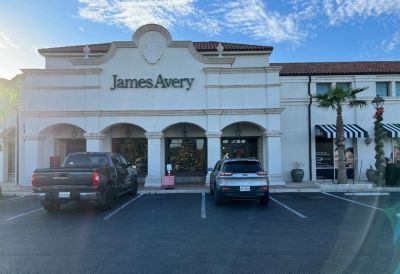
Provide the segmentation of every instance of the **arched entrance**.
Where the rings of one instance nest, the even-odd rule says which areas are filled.
[[[138,172],[139,179],[142,181],[147,174],[148,170],[148,144],[147,140],[145,136],[145,132],[142,128],[132,124],[126,123],[119,124],[113,125],[102,132],[106,135],[110,137],[110,142],[109,151],[123,155],[131,164],[135,166]]]
[[[165,146],[165,164],[171,164],[172,168],[172,175],[174,175],[176,183],[204,183],[207,172],[207,140],[205,136],[205,130],[198,126],[190,123],[180,123],[169,127],[164,130]]]
[[[263,157],[262,138],[262,134],[264,130],[259,126],[248,122],[238,122],[230,125],[226,127],[222,130],[221,143],[221,157],[235,158],[246,157],[253,157],[258,159],[262,161]]]
[[[56,167],[60,166],[63,162],[65,158],[69,153],[78,152],[82,152],[86,151],[86,140],[84,136],[85,131],[79,127],[71,124],[56,124],[58,125],[53,125],[44,129],[39,134],[47,137],[43,140],[42,149],[42,153],[38,154],[44,156],[43,162],[44,166]]]

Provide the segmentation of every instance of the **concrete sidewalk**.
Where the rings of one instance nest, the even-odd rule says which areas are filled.
[[[306,182],[298,183],[288,182],[284,185],[270,185],[270,193],[289,193],[312,192],[400,192],[400,186],[395,186],[391,187],[387,186],[383,187],[378,187],[367,181],[360,181],[359,183],[351,184],[338,184],[330,182]],[[140,184],[138,192],[146,194],[158,194],[181,193],[209,193],[209,186],[204,184],[176,184],[174,189],[165,189],[161,187],[145,187]],[[1,194],[7,196],[28,196],[32,194],[32,187],[28,186],[21,186],[12,182],[0,182]]]

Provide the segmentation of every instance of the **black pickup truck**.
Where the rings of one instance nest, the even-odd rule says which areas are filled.
[[[65,159],[62,167],[58,168],[54,168],[36,169],[32,176],[32,183],[34,195],[40,197],[43,207],[49,212],[53,212],[58,210],[62,204],[71,201],[87,201],[94,202],[99,210],[110,210],[113,206],[115,197],[128,193],[136,194],[138,189],[138,181],[136,169],[120,155],[106,152],[79,152],[69,154]]]

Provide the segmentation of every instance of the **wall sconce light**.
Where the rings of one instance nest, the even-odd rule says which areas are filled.
[[[366,139],[364,140],[366,145],[370,145],[372,143],[372,139],[368,136],[364,138]]]
[[[72,139],[76,139],[77,137],[77,132],[75,126],[73,126],[71,135],[72,137]]]
[[[240,137],[241,135],[241,130],[239,126],[239,123],[237,123],[237,126],[235,131],[235,135],[236,137]]]

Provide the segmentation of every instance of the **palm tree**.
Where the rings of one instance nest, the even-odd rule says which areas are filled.
[[[317,102],[317,106],[321,108],[331,108],[332,110],[336,110],[336,131],[338,155],[338,177],[337,179],[338,183],[347,183],[347,177],[345,163],[345,147],[344,126],[342,114],[344,105],[347,105],[351,107],[359,107],[361,108],[367,106],[367,101],[363,100],[357,99],[357,94],[366,90],[366,87],[362,88],[350,89],[344,89],[340,87],[331,88],[327,93],[322,94],[318,94],[314,97]]]

